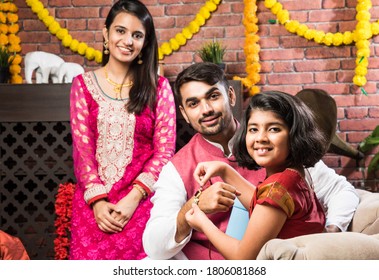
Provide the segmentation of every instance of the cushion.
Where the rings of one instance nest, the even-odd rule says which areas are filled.
[[[360,202],[354,215],[351,223],[349,229],[349,231],[364,233],[370,235],[379,233],[379,193],[373,193],[365,190],[357,189],[357,192],[360,198]]]
[[[353,232],[343,232],[341,233],[323,233],[300,236],[289,239],[273,239],[267,242],[261,250],[257,257],[260,260],[375,260],[379,259],[379,234],[373,235],[369,235]]]

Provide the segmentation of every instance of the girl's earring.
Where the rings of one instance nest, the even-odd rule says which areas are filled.
[[[104,47],[104,54],[108,55],[110,53],[109,50],[108,45],[108,41],[106,40],[103,45]]]
[[[140,65],[143,64],[142,55],[142,54],[141,52],[138,56],[138,61],[136,62]]]

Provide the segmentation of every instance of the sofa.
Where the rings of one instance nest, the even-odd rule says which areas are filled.
[[[262,260],[379,260],[379,193],[373,193],[365,190],[357,189],[360,198],[360,202],[347,232],[310,234],[289,239],[272,239],[265,244],[258,255],[257,259]]]

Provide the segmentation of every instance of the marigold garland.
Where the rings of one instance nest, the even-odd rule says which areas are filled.
[[[260,81],[260,77],[259,73],[261,69],[261,66],[259,62],[259,55],[260,47],[258,43],[259,37],[257,34],[259,29],[257,23],[258,23],[258,19],[256,15],[257,9],[256,0],[244,0],[244,13],[243,24],[245,27],[245,38],[244,51],[246,58],[246,70],[247,76],[244,78],[236,77],[232,78],[236,80],[241,80],[243,85],[248,89],[250,95],[255,95],[253,94],[259,93],[259,88],[255,85]]]
[[[69,254],[69,250],[70,238],[69,239],[70,231],[70,225],[72,214],[72,203],[74,192],[76,185],[71,183],[66,183],[64,184],[60,184],[58,190],[56,197],[55,204],[56,219],[55,220],[56,236],[54,240],[55,259],[60,260],[68,259]]]
[[[48,10],[44,7],[43,3],[38,0],[26,0],[27,4],[38,17],[45,25],[48,29],[50,33],[54,35],[61,41],[63,46],[69,48],[74,52],[76,52],[90,60],[95,59],[96,63],[101,63],[102,59],[102,51],[96,50],[84,43],[72,38],[67,29],[62,28],[58,22],[51,16],[49,14]],[[212,12],[216,10],[221,1],[222,0],[208,0],[200,9],[194,19],[190,22],[188,26],[184,27],[181,32],[177,34],[167,42],[163,42],[158,51],[159,60],[161,60],[165,57],[180,49],[180,47],[186,44],[187,40],[191,39],[193,35],[197,33],[200,29],[210,17]]]
[[[357,49],[356,54],[357,55],[356,62],[355,75],[352,82],[359,87],[363,87],[367,81],[365,77],[367,73],[368,59],[370,55],[370,45],[369,41],[373,36],[379,34],[379,21],[370,24],[371,15],[369,11],[371,10],[372,4],[371,0],[357,0],[356,13],[357,24],[354,31],[347,31],[343,33],[338,32],[336,33],[326,33],[322,31],[308,28],[305,24],[302,24],[295,20],[292,20],[288,11],[284,9],[282,4],[276,0],[265,0],[265,5],[272,13],[276,15],[278,22],[283,25],[289,32],[294,33],[309,40],[313,40],[320,44],[324,44],[328,46],[339,46],[343,44],[347,45],[355,43]]]
[[[21,84],[23,80],[20,74],[21,73],[21,69],[20,65],[21,61],[21,56],[17,53],[21,52],[21,48],[20,44],[21,42],[20,38],[17,34],[19,30],[18,19],[18,8],[14,2],[13,4],[13,0],[1,0],[0,5],[0,47],[6,47],[9,53],[13,53],[12,58],[12,63],[9,68],[9,71],[11,75],[10,79],[10,83],[15,84]]]
[[[355,42],[357,49],[357,54],[355,74],[353,79],[353,83],[360,87],[364,86],[367,81],[365,75],[367,74],[368,58],[370,55],[369,40],[374,35],[379,34],[379,21],[370,24],[371,15],[369,11],[372,6],[371,0],[359,0],[356,9],[357,13],[356,18],[358,22],[354,31],[347,31],[343,33],[326,33],[319,30],[309,29],[306,25],[291,19],[288,11],[284,9],[282,4],[276,0],[265,0],[265,6],[270,9],[272,13],[276,15],[279,23],[283,25],[290,32],[305,38],[327,46],[339,46],[343,44],[348,45]],[[259,54],[260,48],[257,42],[259,41],[257,19],[256,13],[257,9],[256,0],[244,0],[245,6],[244,10],[245,42],[244,50],[246,57],[246,66],[247,78],[234,77],[234,79],[239,79],[248,88],[251,95],[259,92],[259,88],[255,86],[260,80],[259,71],[260,73]],[[38,0],[26,0],[27,4],[38,17],[47,26],[50,33],[57,36],[58,39],[62,41],[62,45],[84,56],[89,60],[95,59],[96,63],[101,63],[103,53],[88,46],[84,43],[72,38],[67,29],[61,28],[59,24],[49,13],[42,3]],[[195,34],[196,34],[209,18],[212,12],[216,10],[222,0],[208,0],[200,10],[192,21],[171,39],[161,45],[158,50],[158,54],[160,60],[178,50]],[[6,20],[0,13],[0,23]],[[17,20],[14,16],[11,21]]]
[[[63,46],[71,49],[72,51],[77,52],[81,55],[86,57],[89,61],[95,59],[96,63],[101,63],[102,59],[102,55],[101,51],[95,49],[86,45],[87,44],[81,42],[77,44],[78,41],[73,39],[69,33],[67,29],[61,27],[59,23],[55,19],[55,18],[50,15],[48,10],[45,8],[43,3],[38,0],[26,0],[26,3],[38,17],[45,25],[48,29],[51,34],[56,36],[62,43]],[[77,46],[80,45],[80,48]]]
[[[191,39],[193,35],[199,32],[201,26],[203,26],[210,17],[212,12],[216,10],[221,1],[222,0],[208,0],[205,4],[200,10],[193,20],[177,34],[167,42],[162,43],[158,50],[158,54],[159,60],[162,60],[164,57],[169,55],[173,52],[179,50],[181,46],[185,45],[187,40]]]

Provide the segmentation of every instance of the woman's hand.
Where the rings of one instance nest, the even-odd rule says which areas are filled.
[[[133,188],[129,193],[116,204],[116,210],[111,213],[111,215],[114,219],[122,224],[122,229],[127,224],[132,217],[135,211],[138,206],[141,199],[142,199],[142,195],[137,189]]]
[[[207,222],[211,222],[210,221],[206,215],[196,204],[192,204],[192,207],[185,215],[186,220],[189,225],[194,229],[200,232],[203,232],[202,226],[203,227],[204,225],[205,227]]]
[[[121,231],[123,227],[121,223],[116,220],[112,217],[111,213],[115,211],[118,211],[115,205],[111,203],[104,200],[98,200],[100,201],[96,201],[93,205],[94,216],[99,228],[104,232],[109,233],[116,233]]]
[[[223,177],[225,170],[229,167],[226,163],[219,161],[211,161],[207,162],[202,162],[198,163],[197,167],[195,168],[194,175],[195,180],[201,185],[199,186],[204,186],[208,180],[212,177],[219,176]]]

